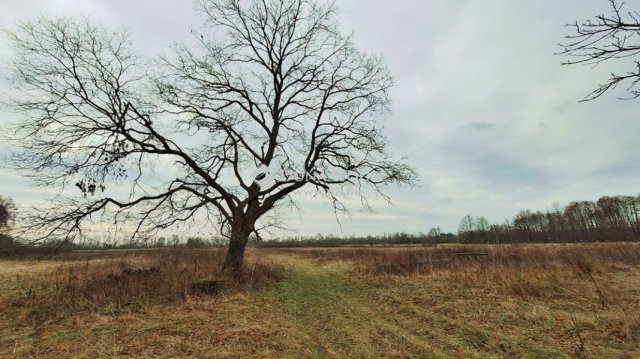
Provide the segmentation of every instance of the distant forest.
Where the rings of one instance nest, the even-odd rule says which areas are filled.
[[[460,223],[458,234],[458,241],[464,243],[518,243],[522,242],[551,243],[577,242],[616,241],[640,241],[640,195],[636,196],[603,196],[595,202],[589,201],[572,202],[564,208],[560,208],[556,203],[551,210],[545,212],[526,210],[522,210],[511,220],[503,224],[491,224],[483,217],[477,217],[465,216]]]
[[[484,217],[464,216],[459,226],[457,235],[450,233],[442,233],[439,227],[430,228],[428,233],[411,234],[399,233],[372,236],[360,236],[342,237],[333,235],[309,237],[300,237],[260,242],[257,245],[264,247],[285,247],[316,246],[327,247],[345,245],[386,245],[409,244],[466,243],[554,243],[616,241],[640,241],[640,196],[604,196],[596,201],[574,201],[563,208],[556,204],[547,212],[522,210],[511,219],[500,224],[496,223],[492,224]]]

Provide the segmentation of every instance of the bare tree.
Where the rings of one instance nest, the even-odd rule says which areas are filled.
[[[433,227],[429,229],[427,236],[430,238],[435,239],[433,238],[438,238],[440,237],[442,233],[440,227]]]
[[[11,198],[7,198],[0,196],[0,234],[6,234],[11,227],[15,219],[16,213],[16,206]]]
[[[475,229],[481,232],[485,232],[489,230],[490,224],[488,220],[483,216],[482,216],[475,218]]]
[[[339,33],[334,5],[308,0],[259,0],[247,2],[236,0],[196,0],[196,7],[206,20],[201,32],[194,32],[198,47],[177,46],[173,54],[145,64],[132,54],[127,34],[117,33],[71,19],[41,20],[20,25],[10,36],[18,55],[11,66],[16,93],[14,106],[27,116],[17,127],[12,140],[22,148],[13,161],[16,167],[28,171],[39,185],[67,188],[51,207],[30,215],[30,226],[43,239],[58,237],[72,239],[82,233],[83,225],[97,218],[118,225],[133,223],[135,237],[178,224],[215,226],[230,240],[224,271],[234,274],[241,268],[248,237],[259,231],[266,215],[279,206],[295,203],[294,192],[306,186],[332,201],[335,211],[348,211],[340,200],[345,186],[353,186],[360,194],[364,207],[368,207],[366,194],[382,194],[385,184],[410,184],[416,175],[406,164],[389,156],[380,120],[388,113],[392,78],[381,59],[358,51],[350,37]],[[75,185],[80,194],[70,196],[69,184]]]
[[[469,232],[473,231],[475,228],[475,222],[472,216],[471,215],[467,215],[462,218],[460,223],[459,225],[458,234],[460,235]]]
[[[564,49],[559,53],[569,58],[563,65],[586,64],[594,67],[604,62],[633,58],[640,54],[640,14],[636,12],[626,12],[622,10],[624,2],[616,0],[610,0],[612,11],[609,15],[603,14],[580,23],[566,25],[573,29],[574,33],[565,37],[568,41],[561,45]],[[622,83],[626,83],[626,88],[632,99],[640,96],[638,85],[640,81],[640,61],[633,60],[633,68],[625,73],[612,73],[609,79],[585,97],[582,101],[588,101],[599,97],[606,92]]]

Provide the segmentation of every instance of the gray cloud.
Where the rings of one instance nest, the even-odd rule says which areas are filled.
[[[399,156],[407,156],[421,174],[421,185],[413,189],[390,189],[395,206],[389,207],[381,203],[376,214],[358,212],[357,206],[351,219],[343,218],[342,227],[338,226],[328,204],[302,198],[303,214],[289,213],[289,224],[301,234],[328,233],[374,233],[400,231],[419,232],[437,224],[446,230],[454,230],[464,214],[484,215],[494,221],[501,221],[523,208],[545,209],[555,201],[563,203],[576,199],[594,199],[603,194],[640,193],[637,183],[640,167],[637,159],[640,122],[637,118],[640,101],[619,101],[614,92],[590,103],[577,103],[615,68],[624,68],[624,64],[609,64],[593,69],[586,67],[561,67],[557,44],[567,32],[563,24],[608,11],[607,1],[583,0],[521,2],[498,0],[421,1],[417,0],[399,2],[343,0],[339,2],[344,30],[355,32],[356,43],[366,51],[383,55],[393,74],[397,84],[393,91],[393,113],[385,124],[392,150]],[[148,57],[162,52],[175,41],[188,41],[191,27],[197,27],[199,22],[188,2],[162,1],[134,1],[31,0],[4,4],[0,17],[0,27],[10,27],[17,21],[36,16],[88,16],[113,28],[129,28],[135,47]],[[14,196],[17,201],[35,201],[39,195],[21,189],[23,181],[13,174],[4,172],[0,176],[0,194]],[[6,42],[0,42],[0,57],[9,56]],[[640,9],[640,1],[629,1],[627,7]],[[15,117],[2,113],[0,121],[6,122]]]

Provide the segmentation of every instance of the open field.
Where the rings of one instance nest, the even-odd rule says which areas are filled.
[[[640,358],[640,244],[592,244],[580,245],[467,246],[443,245],[434,247],[273,250],[251,249],[243,276],[234,284],[210,276],[219,265],[223,254],[215,249],[93,252],[76,252],[49,259],[0,259],[0,358],[51,357],[98,357],[234,357],[313,357],[405,357],[428,358],[446,357],[605,358]]]

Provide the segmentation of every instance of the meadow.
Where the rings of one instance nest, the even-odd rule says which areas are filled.
[[[233,281],[215,275],[224,257],[224,250],[183,248],[136,250],[76,251],[49,257],[30,256],[0,259],[0,358],[90,358],[113,357],[134,358],[181,357],[204,358],[290,358],[396,357],[425,358],[640,358],[640,243],[599,243],[558,245],[453,245],[284,249],[250,248],[243,275]]]

